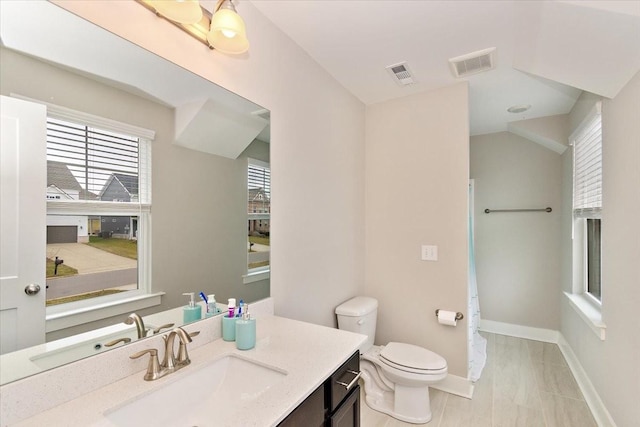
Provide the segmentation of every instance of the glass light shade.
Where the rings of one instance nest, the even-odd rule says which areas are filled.
[[[198,23],[202,18],[203,14],[198,0],[154,0],[149,2],[160,15],[175,22],[186,24],[193,24]]]
[[[249,48],[249,43],[246,36],[245,24],[241,17],[236,13],[229,9],[220,9],[213,15],[211,23],[211,29],[206,38],[213,47],[223,53],[232,54],[240,54],[246,52]]]

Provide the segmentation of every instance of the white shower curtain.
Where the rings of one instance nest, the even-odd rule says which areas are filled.
[[[475,264],[474,237],[474,181],[470,179],[469,188],[469,204],[468,227],[469,244],[468,293],[468,314],[469,318],[468,343],[468,377],[473,382],[477,381],[480,377],[486,361],[486,339],[478,333],[478,328],[480,320],[480,310],[477,286]]]

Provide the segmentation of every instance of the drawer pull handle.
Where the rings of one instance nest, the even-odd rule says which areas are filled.
[[[337,384],[344,386],[346,390],[350,390],[353,386],[359,379],[361,375],[361,372],[359,372],[351,370],[347,370],[347,372],[352,374],[355,375],[351,382],[347,384],[347,383],[339,381],[336,381]]]

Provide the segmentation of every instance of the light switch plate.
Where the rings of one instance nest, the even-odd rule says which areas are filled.
[[[426,261],[437,261],[438,259],[438,247],[434,245],[422,245],[421,258]]]

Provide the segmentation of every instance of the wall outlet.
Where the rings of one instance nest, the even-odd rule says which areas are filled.
[[[438,247],[434,245],[422,245],[421,256],[422,260],[429,261],[437,261],[438,259]]]

